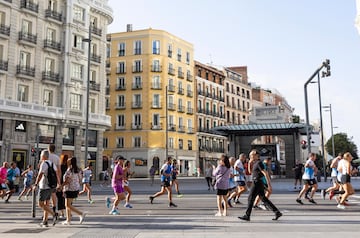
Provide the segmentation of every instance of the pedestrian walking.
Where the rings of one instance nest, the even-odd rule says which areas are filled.
[[[208,187],[209,192],[210,191],[212,187],[212,190],[214,190],[213,179],[213,167],[210,162],[209,164],[208,162],[207,167],[205,170],[205,177]]]
[[[153,200],[157,197],[161,196],[162,195],[163,195],[166,191],[168,195],[169,205],[167,206],[172,207],[177,207],[177,205],[172,202],[172,191],[170,183],[171,177],[171,164],[172,158],[169,156],[167,159],[167,160],[163,165],[160,170],[161,178],[160,176],[161,182],[161,190],[153,195],[149,197],[150,203],[153,204]]]
[[[49,157],[49,161],[51,161],[53,163],[57,170],[56,169],[57,183],[58,183],[56,188],[51,188],[51,194],[52,208],[54,212],[57,212],[57,199],[56,192],[60,187],[61,186],[60,181],[61,172],[60,165],[60,158],[55,152],[56,147],[55,146],[54,144],[50,144],[48,145]]]
[[[260,153],[256,150],[252,150],[249,155],[250,159],[249,163],[252,164],[252,171],[253,183],[249,193],[247,209],[244,216],[237,217],[242,220],[250,221],[251,214],[256,197],[259,196],[262,201],[265,205],[267,207],[272,210],[275,214],[274,220],[279,220],[277,219],[283,215],[278,209],[265,195],[265,189],[264,184],[262,179],[264,176],[267,182],[269,190],[273,189],[272,188],[270,178],[268,173],[265,169],[263,164],[260,159]]]
[[[71,225],[72,218],[72,214],[73,212],[78,214],[79,216],[79,224],[82,224],[86,215],[86,213],[81,211],[74,206],[74,201],[78,196],[79,191],[81,187],[81,183],[82,179],[80,168],[77,165],[77,161],[76,157],[72,157],[67,160],[67,169],[63,177],[63,181],[64,181],[62,185],[65,199],[66,215],[66,220],[61,224],[66,225]]]
[[[58,214],[52,210],[49,206],[50,199],[52,194],[52,192],[48,184],[48,178],[47,180],[49,167],[53,167],[56,172],[57,167],[52,165],[54,164],[49,160],[49,151],[47,150],[42,150],[40,156],[41,162],[39,166],[39,170],[33,189],[36,189],[39,185],[39,206],[43,211],[43,219],[41,223],[39,225],[42,227],[48,227],[48,214],[51,214],[53,217],[53,225],[55,225],[58,219]]]
[[[57,200],[57,207],[60,219],[64,219],[66,211],[65,210],[66,208],[65,203],[65,199],[63,189],[61,185],[60,187],[58,187],[56,192]],[[60,184],[63,184],[64,182],[64,177],[65,173],[67,170],[67,165],[68,155],[64,154],[60,156],[60,171],[61,169],[60,178]]]
[[[214,186],[216,190],[218,212],[214,215],[217,216],[227,216],[227,207],[228,205],[227,200],[227,196],[229,188],[229,180],[231,172],[229,158],[228,156],[224,155],[222,155],[220,159],[216,168],[214,165],[214,170],[213,174],[216,180],[215,184]]]
[[[154,178],[156,171],[155,167],[156,166],[152,165],[149,171],[149,173],[151,184],[149,185],[153,186],[154,182]]]
[[[302,185],[302,176],[304,168],[304,165],[298,160],[296,160],[296,162],[292,170],[294,171],[294,177],[295,181],[294,182],[294,190],[296,190],[296,187],[298,183],[299,185],[299,189],[301,189]]]

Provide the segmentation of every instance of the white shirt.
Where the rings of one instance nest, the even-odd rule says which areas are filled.
[[[45,160],[41,162],[39,170],[39,173],[43,173],[43,175],[40,181],[39,182],[39,189],[50,189],[50,187],[48,185],[47,175],[48,173],[48,163],[51,166],[53,163],[49,160]],[[53,166],[54,170],[57,171],[57,167],[55,166]]]

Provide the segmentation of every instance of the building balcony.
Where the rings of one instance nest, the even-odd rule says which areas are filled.
[[[193,97],[193,91],[189,90],[187,90],[187,96],[189,97]]]
[[[178,128],[178,132],[181,133],[185,133],[185,126],[180,125]]]
[[[158,90],[162,89],[162,84],[157,82],[156,83],[152,83],[151,85],[151,89],[160,89]]]
[[[97,81],[90,81],[89,84],[89,89],[91,90],[100,92],[100,84],[98,83],[95,82]]]
[[[194,128],[190,127],[187,128],[187,133],[190,134],[194,134],[195,130],[194,132]]]
[[[168,126],[168,131],[176,131],[176,125],[175,124],[171,124],[171,122]]]
[[[142,102],[140,101],[134,101],[136,102],[132,102],[132,108],[135,109],[141,109],[142,107]]]
[[[115,109],[122,109],[120,110],[126,109],[126,106],[124,102],[119,103],[118,101],[115,105]]]
[[[132,123],[131,125],[131,129],[134,130],[141,130],[142,128],[142,123],[138,124],[136,123]]]
[[[178,112],[182,112],[181,113],[185,112],[185,107],[183,106],[178,106]]]
[[[132,85],[132,89],[135,90],[142,89],[142,83],[133,83]]]
[[[119,84],[121,85],[117,85],[115,90],[118,91],[126,90],[126,85],[124,84]]]
[[[171,92],[175,92],[175,86],[173,85],[168,85],[168,91]]]
[[[192,114],[194,113],[193,110],[194,112],[193,108],[187,108],[187,114],[193,115]]]
[[[115,130],[125,130],[126,128],[126,124],[125,123],[123,124],[114,123],[116,124],[114,126]]]
[[[175,69],[171,68],[168,68],[168,74],[174,76],[175,74]]]
[[[151,122],[151,129],[154,130],[162,130],[162,125],[153,125]]]
[[[117,67],[116,70],[116,74],[126,74],[126,70],[125,69],[121,67]]]
[[[187,81],[192,82],[193,80],[193,76],[189,74],[187,74],[186,79]]]
[[[24,75],[27,76],[34,77],[35,75],[35,67],[25,66],[21,65],[17,65],[16,72],[18,74]]]
[[[44,42],[44,48],[49,48],[60,52],[61,50],[61,46],[60,42],[58,42],[51,40],[45,39]]]
[[[8,71],[8,61],[0,60],[0,71]]]
[[[101,56],[96,54],[91,54],[91,58],[90,56],[91,61],[98,63],[101,63]]]
[[[183,95],[184,95],[184,89],[182,88],[178,88],[178,94]]]
[[[20,3],[20,8],[22,9],[26,9],[32,12],[37,13],[38,13],[39,5],[30,0],[21,0]]]
[[[175,104],[171,103],[168,103],[167,108],[168,110],[175,111]]]
[[[184,79],[184,73],[182,71],[178,71],[178,78]]]
[[[60,83],[60,75],[61,74],[50,71],[43,71],[42,74],[42,80],[47,81],[58,83]]]
[[[7,26],[3,24],[0,24],[0,33],[1,35],[10,36],[10,26]]]
[[[143,72],[143,68],[142,65],[135,65],[137,66],[133,66],[132,72],[135,73],[139,73]]]
[[[102,36],[102,30],[101,29],[94,26],[91,27],[91,32],[96,35],[98,36]]]
[[[158,109],[162,108],[161,104],[159,102],[155,101],[154,100],[151,104],[151,108],[154,109]]]
[[[162,66],[160,65],[151,65],[151,72],[162,72]]]
[[[58,12],[55,11],[50,9],[46,9],[45,12],[45,17],[48,18],[55,20],[59,22],[62,22],[62,13]]]
[[[19,32],[19,41],[25,42],[29,42],[36,45],[37,41],[37,36],[32,34],[23,32]]]

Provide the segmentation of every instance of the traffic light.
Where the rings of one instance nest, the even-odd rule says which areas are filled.
[[[35,148],[33,146],[31,149],[31,156],[35,156],[36,154]]]
[[[327,59],[323,62],[323,66],[327,69],[326,70],[325,72],[322,72],[322,77],[327,77],[331,76],[331,72],[330,69],[331,69],[330,65],[330,61],[331,60]]]
[[[302,149],[306,149],[307,147],[307,143],[304,139],[303,141],[302,139],[301,144]]]

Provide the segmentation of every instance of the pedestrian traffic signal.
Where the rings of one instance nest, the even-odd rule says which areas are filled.
[[[302,139],[301,144],[302,149],[306,149],[307,147],[307,143],[304,139],[303,141]]]

